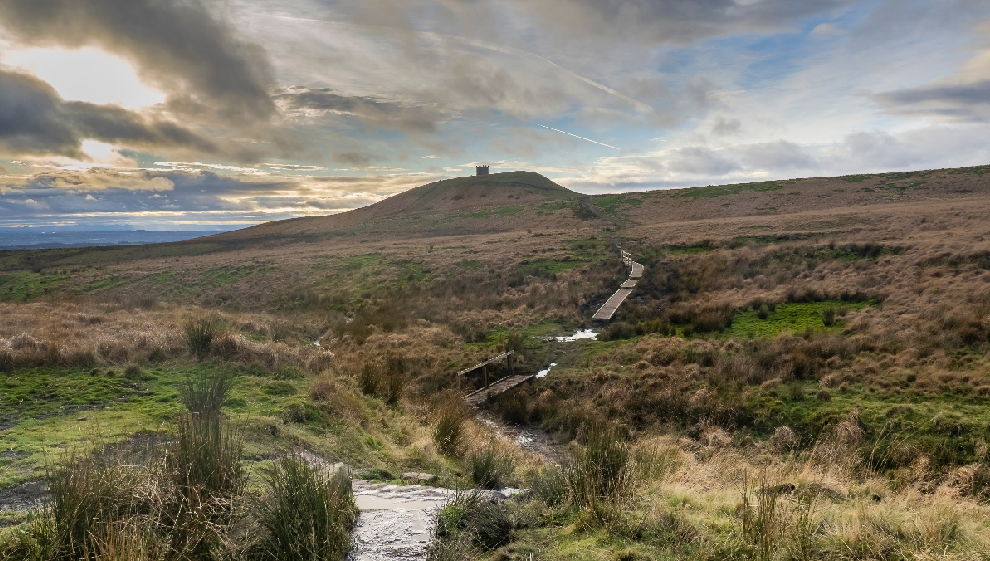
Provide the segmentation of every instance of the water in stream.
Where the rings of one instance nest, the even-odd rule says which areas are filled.
[[[549,338],[553,341],[565,343],[583,339],[596,340],[598,334],[591,329],[577,330],[572,336],[555,337]]]

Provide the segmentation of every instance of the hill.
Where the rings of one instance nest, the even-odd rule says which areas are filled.
[[[256,238],[274,235],[291,236],[339,233],[370,235],[388,233],[439,235],[468,234],[539,228],[552,224],[557,226],[565,216],[555,215],[549,219],[553,211],[576,207],[584,197],[557,184],[542,175],[531,172],[507,172],[478,177],[453,178],[420,186],[365,207],[332,216],[303,218],[267,224],[219,236],[218,239]],[[581,221],[576,217],[571,222]]]

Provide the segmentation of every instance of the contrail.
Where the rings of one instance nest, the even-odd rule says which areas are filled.
[[[619,148],[603,143],[584,137],[579,136],[571,133],[554,128],[550,127],[540,124],[537,125],[540,127],[567,135],[596,144],[610,148],[616,150],[620,150]]]
[[[516,56],[528,57],[541,61],[578,80],[618,98],[630,104],[642,113],[652,113],[656,110],[649,105],[626,95],[605,85],[570,70],[544,57],[525,50],[499,45],[455,35],[451,35],[425,31],[416,31],[415,34],[441,39],[451,39],[474,47]],[[377,28],[384,27],[365,24],[356,24],[334,20],[313,19],[256,12],[259,16],[281,19],[333,24],[350,27]]]

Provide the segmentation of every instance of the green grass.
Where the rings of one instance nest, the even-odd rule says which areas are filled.
[[[686,189],[679,192],[680,196],[696,199],[707,198],[715,198],[729,195],[733,195],[748,191],[757,192],[771,192],[784,188],[783,184],[775,182],[756,182],[752,183],[747,183],[719,186],[698,187]]]
[[[301,403],[307,412],[317,411],[307,397],[310,381],[300,376],[275,381],[268,371],[229,364],[208,362],[188,365],[172,364],[146,368],[141,380],[125,380],[122,376],[108,377],[104,368],[94,377],[89,369],[67,368],[34,368],[0,376],[0,417],[10,428],[0,433],[0,489],[42,477],[48,462],[57,459],[58,451],[92,442],[97,438],[109,444],[145,431],[171,431],[171,423],[182,409],[180,391],[185,380],[192,376],[208,376],[218,371],[227,372],[232,378],[232,390],[223,410],[234,416],[240,429],[246,433],[246,457],[261,460],[282,442],[295,442],[336,461],[346,461],[355,466],[380,466],[381,454],[366,443],[367,432],[355,429],[341,419],[315,414],[302,423],[282,421],[285,413],[295,403]],[[362,411],[376,420],[376,427],[390,426],[394,413],[375,400],[361,398]],[[270,427],[280,427],[274,435]],[[273,383],[279,391],[271,391]]]
[[[217,286],[232,285],[253,274],[265,274],[268,269],[249,266],[243,267],[223,267],[206,271],[203,275],[203,283]]]
[[[376,268],[381,266],[385,263],[380,253],[364,254],[347,258],[342,261],[342,270],[347,271],[353,271],[370,268]]]
[[[536,260],[525,260],[520,263],[519,267],[524,273],[536,276],[547,276],[576,268],[587,263],[585,260],[562,260],[538,259]]]
[[[419,283],[424,281],[428,278],[428,274],[424,268],[422,263],[411,261],[400,261],[393,263],[399,267],[399,269],[394,285],[398,287],[404,286],[411,283]]]
[[[723,336],[740,339],[751,338],[773,338],[785,331],[796,333],[802,332],[809,328],[818,331],[841,330],[842,326],[841,313],[834,326],[826,327],[823,321],[823,312],[830,307],[842,310],[862,310],[870,305],[866,303],[847,303],[836,300],[819,302],[778,304],[766,319],[760,319],[755,310],[751,309],[736,313],[731,327],[723,332]]]
[[[94,376],[89,368],[38,368],[18,370],[11,374],[0,374],[0,442],[0,490],[43,477],[48,466],[60,459],[62,451],[127,440],[146,432],[173,434],[177,415],[184,410],[181,396],[185,381],[225,373],[230,376],[231,390],[222,410],[244,437],[246,468],[253,473],[276,451],[302,447],[332,462],[344,462],[356,469],[385,469],[395,474],[411,470],[435,473],[452,486],[464,473],[448,460],[422,453],[407,458],[405,451],[397,455],[395,449],[409,444],[408,427],[420,424],[406,417],[402,407],[388,407],[382,400],[353,391],[320,403],[308,396],[312,379],[291,368],[274,373],[263,369],[222,362],[207,361],[195,363],[180,362],[146,366],[140,378],[124,379],[118,367],[114,377],[108,377],[104,367]],[[348,407],[345,415],[338,407]]]
[[[71,279],[68,274],[55,274],[24,272],[0,275],[0,301],[23,302],[52,292]]]
[[[91,282],[81,287],[81,291],[88,292],[109,288],[118,288],[127,286],[129,283],[126,278],[118,276],[112,276]]]
[[[873,176],[867,175],[851,175],[847,176],[842,176],[837,179],[851,183],[860,183]]]
[[[496,217],[506,217],[513,216],[523,211],[526,207],[522,205],[511,205],[488,209],[483,209],[472,213],[468,216],[475,219],[482,219]]]
[[[565,208],[574,207],[573,203],[562,201],[558,201],[556,202],[544,203],[538,207],[536,214],[539,216],[552,215],[557,211]]]
[[[594,206],[603,212],[610,214],[614,214],[618,212],[621,206],[639,207],[643,204],[642,200],[630,196],[626,194],[617,194],[615,195],[602,195],[596,196],[592,199]]]
[[[476,260],[465,260],[457,263],[457,267],[461,269],[474,271],[475,270],[481,270],[482,266],[481,262]]]
[[[705,253],[719,249],[708,242],[705,242],[700,244],[676,246],[665,246],[663,249],[669,253],[675,255],[691,255]]]
[[[881,470],[896,467],[894,459],[885,456],[888,447],[907,444],[932,455],[936,465],[965,465],[977,461],[977,448],[982,440],[990,437],[990,414],[984,405],[985,399],[972,394],[965,396],[946,393],[927,394],[913,390],[905,378],[898,386],[882,392],[862,385],[828,389],[828,401],[817,399],[822,387],[816,382],[793,382],[781,385],[775,390],[758,392],[746,406],[754,420],[752,430],[757,437],[769,437],[777,426],[784,425],[791,427],[809,444],[824,436],[826,431],[856,410],[866,431],[867,446],[878,448],[873,459]]]

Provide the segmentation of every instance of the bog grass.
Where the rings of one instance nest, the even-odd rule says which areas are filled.
[[[722,332],[723,337],[740,339],[765,338],[773,338],[786,331],[795,334],[799,334],[810,329],[816,331],[834,331],[841,330],[844,323],[843,319],[850,311],[860,311],[871,305],[867,302],[853,303],[831,300],[818,302],[777,304],[772,311],[767,308],[761,309],[757,306],[735,314],[731,326]]]

